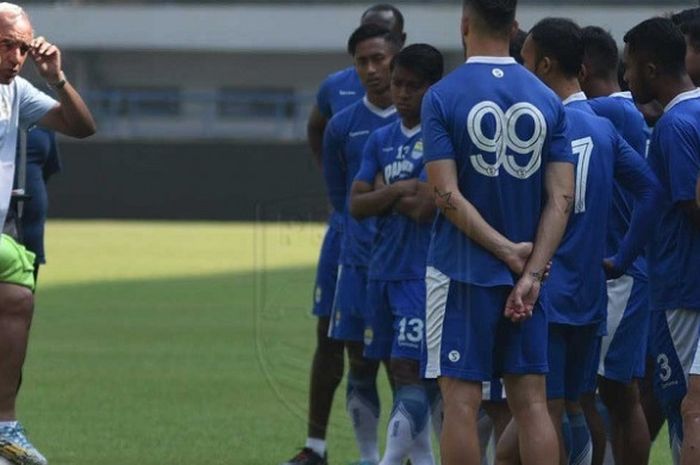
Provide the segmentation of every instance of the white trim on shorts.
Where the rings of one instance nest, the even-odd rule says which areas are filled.
[[[700,326],[700,312],[682,309],[668,310],[665,313],[668,329],[672,339],[677,358],[681,365],[687,382],[690,374],[696,375],[700,374],[700,356],[699,352]]]
[[[608,299],[607,310],[607,335],[602,337],[600,356],[598,370],[598,375],[605,376],[605,360],[609,351],[611,344],[623,318],[631,296],[634,284],[634,278],[628,275],[624,275],[619,278],[607,281],[607,295]]]
[[[435,268],[429,266],[426,270],[426,342],[427,360],[424,377],[430,379],[438,378],[441,374],[441,353],[442,345],[443,327],[450,284],[450,278]]]
[[[341,278],[341,274],[343,267],[340,263],[338,269],[336,282],[336,286],[333,301],[331,305],[330,319],[328,328],[327,337],[331,338],[335,324],[336,307],[337,309],[336,303],[338,296],[338,284]]]

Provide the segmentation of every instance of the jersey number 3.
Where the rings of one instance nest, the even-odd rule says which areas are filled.
[[[586,188],[591,156],[593,152],[594,144],[590,136],[572,141],[572,152],[577,158],[575,193],[575,202],[574,213],[576,214],[586,212]]]
[[[484,158],[484,154],[471,155],[470,160],[473,167],[478,173],[490,177],[498,177],[501,166],[512,176],[519,179],[527,179],[539,170],[541,164],[542,150],[545,142],[547,131],[546,121],[541,111],[531,104],[526,102],[516,103],[504,112],[499,105],[492,101],[483,101],[473,107],[467,117],[467,128],[470,139],[478,149],[484,152],[495,155],[495,163],[490,163]],[[516,130],[519,120],[524,117],[531,119],[532,135],[527,139],[521,139]],[[523,165],[518,164],[514,155],[530,155],[529,161]],[[483,122],[486,117],[491,127],[493,136],[484,134]]]

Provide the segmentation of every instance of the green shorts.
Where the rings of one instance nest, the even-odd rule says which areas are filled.
[[[0,239],[0,282],[8,283],[26,287],[33,291],[35,286],[34,271],[34,266],[35,254],[27,249],[22,245],[18,243],[11,237],[5,234],[1,234]]]

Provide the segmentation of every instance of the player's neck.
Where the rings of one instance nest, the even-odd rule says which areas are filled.
[[[688,75],[685,74],[679,77],[673,77],[671,76],[662,78],[662,82],[659,83],[659,92],[657,99],[664,108],[677,96],[682,93],[695,89],[696,87]]]
[[[575,77],[570,79],[561,79],[554,82],[550,83],[550,86],[555,93],[559,96],[562,101],[577,93],[582,92],[582,90],[578,81]]]
[[[496,57],[505,57],[509,56],[509,44],[507,40],[501,40],[490,37],[486,37],[475,34],[470,34],[465,38],[466,48],[466,59],[477,56]]]
[[[420,116],[417,116],[413,117],[402,117],[402,123],[404,127],[408,129],[412,129],[420,125],[421,121],[420,120]]]
[[[380,94],[374,93],[367,93],[367,100],[372,104],[381,109],[385,109],[391,107],[393,104],[390,93],[389,91]]]
[[[617,93],[621,91],[619,84],[615,81],[608,80],[602,79],[597,79],[591,81],[587,86],[586,91],[586,95],[590,98],[609,96],[613,94]]]

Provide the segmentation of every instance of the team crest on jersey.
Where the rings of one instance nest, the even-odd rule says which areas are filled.
[[[336,309],[335,314],[335,320],[336,324],[340,323],[341,319],[341,311]]]
[[[6,95],[2,95],[0,98],[0,121],[10,120],[10,106],[9,97]]]
[[[414,146],[411,155],[411,157],[415,160],[421,159],[423,156],[423,144],[422,140],[418,140]]]
[[[322,292],[322,290],[320,286],[316,286],[315,293],[315,303],[318,304],[321,302]]]
[[[364,336],[364,344],[367,346],[372,344],[373,340],[373,330],[369,327],[365,329]]]

